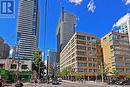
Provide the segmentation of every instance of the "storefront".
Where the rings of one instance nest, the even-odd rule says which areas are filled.
[[[30,82],[31,77],[32,73],[33,72],[27,71],[21,71],[23,72],[18,72],[18,79],[24,82]],[[9,78],[12,82],[16,82],[17,78],[16,74],[17,76],[17,72],[15,71],[11,71],[13,72],[10,72]]]
[[[9,77],[9,71],[8,70],[0,69],[0,75],[3,81],[7,81]]]
[[[30,82],[31,77],[32,73],[33,72],[25,71],[21,71],[23,72],[19,72],[19,79],[25,82]]]

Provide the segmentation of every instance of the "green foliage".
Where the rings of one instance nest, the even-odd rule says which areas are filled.
[[[72,75],[76,77],[76,79],[80,79],[81,77],[81,73],[77,72],[76,72]]]
[[[114,76],[119,76],[119,71],[117,69],[113,69],[112,72],[112,74],[116,75]]]
[[[59,77],[69,76],[73,76],[77,78],[76,79],[82,78],[81,77],[81,73],[77,72],[74,71],[72,66],[71,66],[64,68],[61,72],[57,72],[56,75]]]
[[[130,74],[126,74],[126,78],[130,78]]]
[[[102,75],[103,73],[104,76],[108,74],[109,74],[109,69],[108,65],[110,64],[102,64],[98,66],[98,72],[97,70],[98,74],[98,75]]]
[[[34,70],[38,72],[39,64],[41,61],[42,56],[41,52],[38,51],[34,52],[34,54],[32,60],[33,61],[32,66],[32,70]]]
[[[40,62],[42,57],[41,53],[37,51],[37,52],[34,53],[32,60],[33,61],[35,65],[39,65],[39,61]]]
[[[69,75],[73,75],[73,71],[74,72],[72,67],[70,66],[65,68],[60,72],[57,72],[56,75],[60,77],[66,76]]]

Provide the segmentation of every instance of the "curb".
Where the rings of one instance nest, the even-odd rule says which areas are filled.
[[[79,84],[84,84],[85,85],[90,84],[102,86],[105,85],[107,86],[107,84],[105,83],[92,81],[85,81],[85,84],[84,82],[82,83],[80,81],[80,83],[76,81],[77,82],[72,82],[67,80],[63,80],[63,82],[75,83]]]

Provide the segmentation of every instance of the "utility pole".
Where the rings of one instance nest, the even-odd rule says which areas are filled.
[[[19,55],[19,45],[17,43],[17,56],[18,60],[17,64],[18,62],[18,67],[16,77],[17,82],[18,80],[19,68],[20,63],[20,59],[18,53]]]

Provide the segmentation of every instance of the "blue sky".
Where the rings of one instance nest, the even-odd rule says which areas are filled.
[[[76,15],[77,19],[76,25],[77,23],[76,31],[88,33],[96,35],[98,38],[102,37],[102,36],[111,31],[113,25],[123,16],[127,13],[130,12],[130,4],[129,6],[130,0],[52,0],[48,0],[48,8],[47,27],[47,37],[46,46],[46,50],[56,48],[56,30],[61,10],[61,7],[64,6],[65,10],[66,11]],[[14,18],[0,18],[0,36],[2,36],[4,38],[5,42],[9,44],[12,47],[16,42],[16,32],[17,16],[18,4],[18,0],[16,0],[16,17]],[[44,48],[43,44],[44,36],[44,14],[44,6],[45,0],[40,0],[40,32],[39,47],[42,51]],[[90,3],[90,4],[88,9],[87,7],[89,3]],[[92,2],[91,4],[90,1]]]

